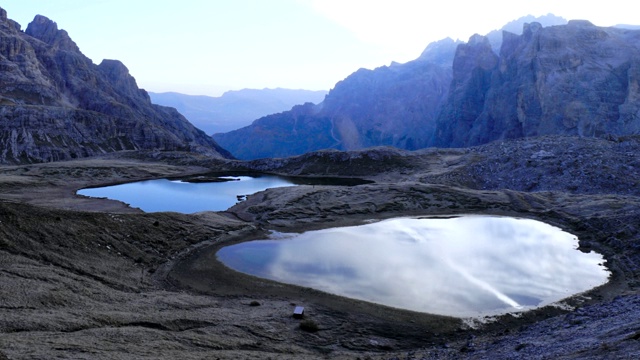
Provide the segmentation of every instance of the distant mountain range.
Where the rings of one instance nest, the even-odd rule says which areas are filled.
[[[221,97],[199,96],[187,95],[173,92],[161,93],[149,92],[152,102],[160,105],[174,107],[194,125],[208,134],[227,132],[249,125],[255,119],[268,115],[290,110],[294,105],[303,104],[309,102],[318,104],[323,100],[328,91],[317,91],[276,88],[277,89],[247,89],[225,92]]]
[[[56,23],[43,16],[37,15],[24,32],[18,23],[7,18],[6,10],[0,8],[0,163],[21,163],[53,161],[84,157],[125,150],[177,150],[194,152],[215,157],[230,157],[229,153],[217,145],[212,138],[196,128],[174,109],[152,104],[147,93],[138,88],[135,80],[122,63],[116,60],[104,60],[98,66],[81,53],[66,31],[58,29]]]
[[[640,133],[640,30],[597,27],[587,21],[566,21],[548,14],[539,20],[556,26],[545,27],[534,18],[526,17],[506,25],[512,31],[492,32],[487,36],[473,35],[466,44],[446,39],[429,45],[419,58],[405,64],[395,63],[372,70],[360,69],[336,85],[321,104],[298,106],[290,111],[261,118],[250,126],[227,133],[214,135],[215,140],[239,158],[285,157],[326,148],[353,150],[372,146],[387,145],[410,150],[427,147],[466,147],[501,139],[557,134],[607,138]],[[513,32],[517,24],[521,26],[517,34]]]

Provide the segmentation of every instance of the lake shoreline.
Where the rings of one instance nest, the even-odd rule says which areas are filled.
[[[299,234],[281,232],[269,234],[267,238],[226,246],[216,252],[216,258],[228,267],[242,273],[287,284],[313,288],[323,292],[417,312],[464,318],[479,318],[510,313],[516,314],[557,302],[606,283],[611,272],[599,264],[605,263],[602,255],[593,252],[588,254],[578,251],[578,241],[575,236],[545,223],[521,218],[474,215],[443,218],[401,217],[349,227],[336,227]]]

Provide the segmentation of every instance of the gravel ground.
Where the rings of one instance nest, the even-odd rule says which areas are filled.
[[[86,359],[203,358],[253,359],[274,358],[297,359],[444,359],[477,358],[485,359],[638,358],[640,350],[640,254],[639,139],[633,138],[607,140],[555,137],[494,143],[470,149],[430,149],[408,152],[385,148],[346,153],[327,151],[294,158],[245,162],[214,160],[177,153],[138,152],[100,158],[57,163],[0,167],[0,359]],[[608,285],[562,302],[562,307],[547,307],[517,317],[506,315],[484,324],[397,310],[244,276],[206,259],[221,245],[254,238],[271,229],[302,230],[360,223],[368,219],[410,215],[477,213],[521,216],[545,221],[579,235],[581,250],[602,252],[613,275]],[[259,171],[304,176],[356,176],[376,182],[352,187],[302,186],[262,191],[225,212],[207,212],[191,215],[168,213],[147,214],[115,201],[75,196],[77,188],[170,176],[201,174],[213,171]],[[303,304],[319,330],[315,332],[304,331],[290,315],[295,304]]]

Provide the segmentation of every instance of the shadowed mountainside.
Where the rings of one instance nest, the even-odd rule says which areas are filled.
[[[174,109],[152,104],[146,91],[138,88],[135,80],[122,63],[116,60],[103,60],[98,66],[83,55],[65,30],[59,30],[56,23],[38,14],[23,33],[19,24],[7,18],[6,10],[0,9],[0,163],[44,162],[83,157],[124,150],[152,149],[157,150],[186,150],[217,157],[230,157],[229,153],[220,147],[214,140],[192,125]]]
[[[295,107],[290,111],[272,115],[258,119],[250,126],[227,133],[214,135],[215,140],[237,157],[243,159],[253,159],[263,157],[284,157],[326,148],[349,150],[381,145],[410,149],[418,149],[428,145],[437,111],[445,100],[451,80],[451,64],[457,43],[449,38],[430,45],[418,59],[404,64],[395,63],[372,70],[360,69],[335,85],[320,105],[307,104]]]
[[[623,29],[597,27],[586,21],[570,21],[568,25],[544,28],[538,23],[526,24],[524,34],[519,36],[505,32],[500,56],[493,54],[487,38],[473,38],[470,42],[459,47],[454,62],[454,80],[448,101],[438,119],[433,145],[451,147],[478,145],[500,139],[556,134],[590,137],[605,137],[638,134],[640,130],[640,96],[638,90],[640,75],[640,31]]]

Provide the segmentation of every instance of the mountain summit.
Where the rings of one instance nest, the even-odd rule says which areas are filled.
[[[174,109],[152,104],[146,91],[140,89],[124,64],[116,60],[104,60],[98,66],[81,53],[78,47],[64,30],[58,29],[57,24],[44,16],[37,15],[24,32],[19,24],[7,18],[6,10],[0,8],[0,163],[44,162],[83,157],[124,150],[167,150],[190,151],[217,157],[231,157],[229,153],[203,132],[197,129]]]

